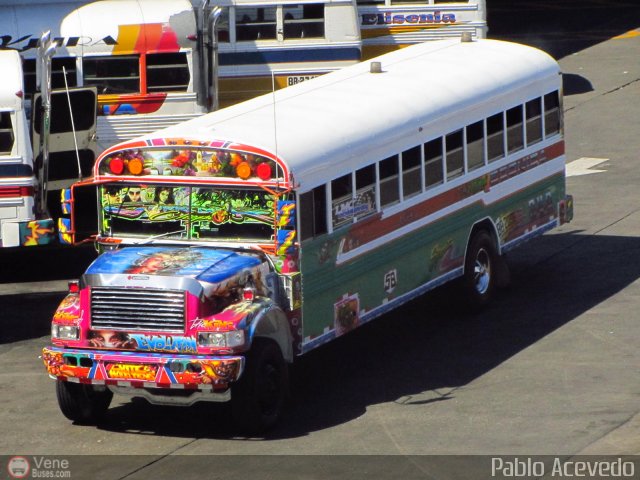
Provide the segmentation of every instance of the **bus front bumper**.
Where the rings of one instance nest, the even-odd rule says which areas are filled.
[[[49,374],[52,378],[86,384],[125,387],[171,389],[179,388],[210,391],[224,390],[241,376],[244,366],[244,356],[209,356],[158,354],[58,348],[59,347],[44,347],[42,354],[42,359]]]

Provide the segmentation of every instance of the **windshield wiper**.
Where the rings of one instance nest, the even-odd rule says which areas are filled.
[[[145,239],[145,240],[138,242],[132,242],[136,245],[144,245],[150,243],[159,238],[177,234],[180,233],[180,234],[185,233],[183,229],[177,231],[167,232],[155,235]]]

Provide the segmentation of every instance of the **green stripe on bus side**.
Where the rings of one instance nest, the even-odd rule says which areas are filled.
[[[312,338],[321,334],[328,328],[332,328],[334,320],[334,306],[341,298],[358,294],[359,309],[367,311],[379,306],[384,302],[405,294],[463,264],[462,263],[471,226],[479,220],[489,217],[503,228],[515,228],[505,224],[514,222],[514,216],[527,225],[530,221],[529,204],[536,198],[551,195],[552,204],[556,205],[564,193],[564,179],[562,175],[555,175],[488,206],[479,201],[408,234],[383,244],[340,265],[335,264],[340,243],[348,235],[349,227],[342,228],[330,235],[303,243],[302,251],[303,335]],[[390,292],[385,292],[385,277],[394,275],[398,285]],[[498,231],[499,235],[508,235],[508,231]],[[517,236],[522,236],[525,232],[517,232]],[[514,240],[507,237],[502,240]]]

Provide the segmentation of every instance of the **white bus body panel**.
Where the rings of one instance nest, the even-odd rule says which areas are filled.
[[[359,168],[363,156],[371,157],[372,151],[380,159],[422,142],[429,131],[433,131],[435,137],[461,125],[461,117],[470,123],[501,111],[507,106],[560,88],[560,70],[556,61],[541,50],[512,43],[486,39],[466,43],[455,40],[427,42],[393,52],[383,57],[382,73],[370,73],[370,63],[366,62],[331,73],[313,80],[218,111],[150,135],[143,138],[179,138],[228,140],[265,149],[281,158],[288,166],[301,193]],[[333,162],[331,158],[340,158],[340,163]],[[313,149],[316,144],[323,148]]]
[[[16,51],[8,50],[0,50],[0,71],[3,75],[3,79],[0,83],[0,113],[9,114],[13,139],[13,143],[10,152],[0,153],[0,188],[0,243],[2,247],[20,246],[20,225],[35,220],[33,192],[30,196],[20,194],[21,189],[26,189],[31,192],[35,191],[37,184],[33,171],[33,157],[29,139],[28,125],[25,114],[23,102],[23,78],[21,58]],[[32,172],[28,177],[15,173],[22,170]],[[16,190],[16,194],[8,193]]]

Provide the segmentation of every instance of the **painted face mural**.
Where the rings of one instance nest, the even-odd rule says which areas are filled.
[[[119,348],[132,349],[137,347],[135,340],[131,339],[127,333],[107,330],[96,330],[89,333],[89,344],[94,347],[111,348]]]
[[[187,263],[192,263],[198,261],[201,256],[200,252],[182,248],[166,251],[161,251],[148,255],[142,255],[136,260],[132,266],[123,271],[124,273],[139,274],[167,274],[174,273],[181,269]]]

